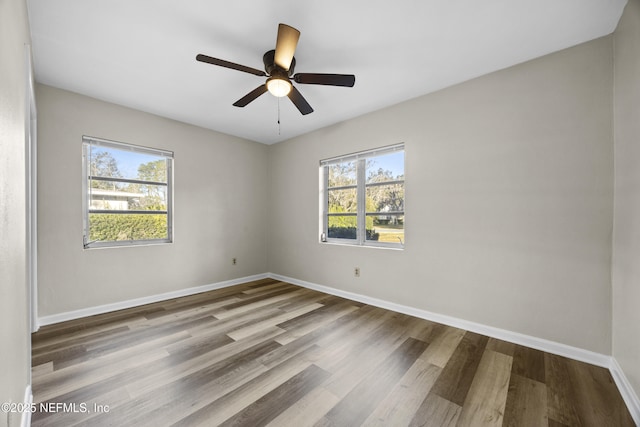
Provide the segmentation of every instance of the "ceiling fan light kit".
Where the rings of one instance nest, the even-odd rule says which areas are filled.
[[[269,92],[276,97],[282,97],[286,96],[291,92],[292,86],[291,82],[287,78],[286,80],[282,78],[278,77],[271,77],[267,79],[266,85]]]
[[[261,77],[268,77],[265,83],[252,91],[237,101],[233,105],[239,107],[244,107],[261,95],[268,91],[276,97],[288,97],[303,115],[311,113],[313,109],[302,95],[291,82],[291,77],[297,83],[349,87],[353,87],[355,83],[355,75],[339,74],[304,73],[293,74],[296,62],[294,55],[300,35],[298,30],[285,24],[279,24],[275,51],[271,50],[265,53],[263,57],[265,72],[260,70],[201,54],[196,56],[197,61],[203,62],[248,73]]]

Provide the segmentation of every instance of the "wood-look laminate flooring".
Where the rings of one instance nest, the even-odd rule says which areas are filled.
[[[469,332],[270,279],[265,279],[223,289],[44,327],[32,336],[33,393],[37,409],[42,402],[47,410],[32,413],[32,426],[284,426],[551,426],[631,426],[635,425],[609,373],[605,369]]]

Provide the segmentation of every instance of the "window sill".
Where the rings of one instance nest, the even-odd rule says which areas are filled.
[[[380,249],[400,251],[404,251],[404,246],[389,244],[391,245],[379,244],[366,244],[362,245],[357,243],[352,243],[347,241],[337,240],[328,240],[324,241],[320,240],[318,242],[322,245],[331,245],[342,246],[355,247],[376,249]]]
[[[172,244],[174,241],[120,241],[122,242],[114,243],[110,242],[106,243],[91,244],[83,247],[84,250],[103,249],[125,248],[140,247],[155,246]]]

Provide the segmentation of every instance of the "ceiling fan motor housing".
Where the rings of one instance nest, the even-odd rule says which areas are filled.
[[[292,58],[290,67],[288,71],[283,69],[275,64],[275,50],[270,50],[263,55],[263,59],[265,70],[269,76],[283,76],[292,77],[294,73],[294,70],[296,62],[295,57]]]

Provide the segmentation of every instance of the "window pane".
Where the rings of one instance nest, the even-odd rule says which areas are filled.
[[[102,242],[111,241],[143,240],[160,239],[168,239],[167,214],[109,214],[89,213],[89,240]]]
[[[130,209],[135,210],[168,210],[168,200],[167,195],[168,187],[162,185],[140,184],[133,184],[130,188],[138,194],[142,194],[142,198],[134,199],[132,204],[130,205]]]
[[[356,185],[357,181],[356,162],[346,162],[328,166],[328,188],[352,185]]]
[[[334,216],[333,214],[328,217],[328,238],[356,239],[357,235],[357,217],[354,215],[349,216],[343,215]]]
[[[350,189],[330,190],[328,192],[328,213],[340,213],[344,212],[353,213],[357,212],[357,190],[354,188]]]
[[[367,184],[371,183],[398,180],[404,180],[404,151],[399,151],[388,154],[367,159],[366,164],[366,182]]]
[[[160,182],[167,182],[167,160],[163,157],[148,154],[102,146],[95,146],[91,145],[89,152],[90,172],[92,176],[131,179]],[[100,182],[100,185],[106,185],[106,182]]]
[[[388,243],[404,244],[404,215],[379,215],[375,216],[367,216],[367,223],[372,222],[373,233],[367,232],[366,240],[369,240]]]
[[[93,210],[158,210],[167,211],[167,186],[131,184],[109,182],[113,188],[108,189],[92,187],[89,192],[90,200],[90,204],[89,208]],[[93,180],[92,185],[102,182]]]
[[[393,212],[404,211],[404,183],[393,183],[395,184],[371,185],[366,187],[366,207],[367,213],[376,212]]]

